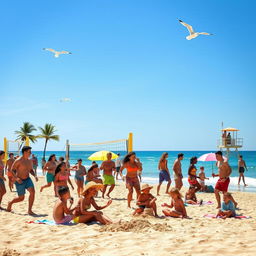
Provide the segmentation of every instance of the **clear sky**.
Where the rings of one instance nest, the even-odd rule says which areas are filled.
[[[129,132],[134,132],[134,145],[136,150],[186,150],[215,149],[222,120],[225,126],[232,126],[241,129],[240,136],[244,138],[244,150],[254,150],[256,143],[255,129],[256,91],[255,67],[256,57],[256,38],[255,23],[256,1],[252,0],[182,0],[107,0],[53,1],[47,0],[27,1],[1,1],[0,21],[1,33],[0,46],[1,50],[0,67],[1,106],[0,117],[0,147],[4,136],[15,139],[14,131],[18,129],[24,121],[29,121],[37,127],[49,123],[55,124],[61,139],[59,143],[51,142],[48,149],[63,150],[66,138],[75,143],[97,142],[128,137]],[[187,31],[178,21],[177,17],[192,25],[196,31],[213,33],[215,36],[201,36],[190,41],[186,41]],[[63,55],[55,59],[52,53],[43,51],[44,47],[71,51],[73,55]],[[43,149],[43,141],[39,141],[33,148],[39,150]],[[62,97],[72,98],[71,102],[59,102]]]

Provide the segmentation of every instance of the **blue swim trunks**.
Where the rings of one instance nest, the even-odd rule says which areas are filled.
[[[84,182],[84,176],[75,176],[75,179],[80,181]]]
[[[18,195],[19,196],[25,195],[25,190],[29,188],[34,188],[34,185],[30,177],[26,178],[28,179],[22,180],[22,183],[21,184],[16,181],[15,184]]]
[[[171,180],[169,173],[165,170],[161,170],[159,173],[159,183],[162,183],[163,181],[167,181],[167,182]]]

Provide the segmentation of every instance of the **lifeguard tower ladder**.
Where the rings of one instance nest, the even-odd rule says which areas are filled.
[[[221,137],[219,141],[218,139],[218,147],[221,151],[225,151],[227,159],[228,158],[232,149],[234,149],[235,153],[236,151],[239,158],[239,154],[238,149],[243,147],[243,138],[238,138],[238,134],[239,129],[238,129],[230,127],[222,129],[221,130]]]

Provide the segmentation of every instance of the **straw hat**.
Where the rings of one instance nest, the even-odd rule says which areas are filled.
[[[149,186],[149,184],[143,184],[141,190],[142,191],[146,189],[152,189],[153,187],[154,186]]]
[[[84,195],[84,193],[88,190],[92,188],[96,188],[95,189],[99,190],[105,186],[102,184],[97,183],[93,181],[91,181],[86,184],[83,192],[82,195]]]

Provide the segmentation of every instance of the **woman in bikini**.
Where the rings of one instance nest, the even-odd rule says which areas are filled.
[[[80,195],[83,191],[84,181],[84,177],[86,174],[86,169],[82,164],[82,159],[78,159],[77,162],[77,163],[72,169],[74,172],[75,170],[75,181],[77,185],[77,189],[78,197],[80,197]]]
[[[69,172],[68,172],[66,168],[66,164],[64,161],[57,166],[55,173],[55,177],[54,182],[57,190],[55,191],[58,191],[59,187],[68,187],[68,182],[72,188],[73,190],[74,188],[70,180]]]
[[[138,178],[138,171],[142,171],[142,165],[139,159],[135,157],[137,156],[136,155],[134,152],[130,152],[125,156],[123,160],[123,164],[120,169],[121,174],[124,169],[128,170],[127,171],[126,178],[126,186],[129,192],[128,191],[127,200],[129,209],[131,207],[131,203],[133,192],[133,187],[135,190],[137,195],[137,199],[140,194],[140,182]]]
[[[197,180],[197,178],[201,178],[196,175],[197,170],[195,165],[197,162],[197,157],[192,157],[190,160],[190,165],[188,171],[188,181],[190,185],[191,186],[195,187],[195,193],[199,191],[200,189],[201,191],[201,186]]]
[[[0,209],[2,209],[1,204],[2,198],[6,192],[5,183],[3,182],[7,180],[5,178],[4,175],[4,166],[5,168],[3,161],[5,154],[5,152],[1,150],[0,151]]]
[[[79,216],[83,218],[83,222],[86,223],[93,221],[97,221],[101,223],[102,224],[109,224],[113,223],[112,220],[111,220],[100,211],[98,210],[101,210],[109,206],[112,202],[112,200],[109,200],[105,206],[98,206],[94,198],[99,190],[103,188],[103,184],[98,184],[92,181],[88,182],[90,183],[87,183],[82,194],[83,197],[79,199],[79,201],[74,213],[75,216]],[[91,207],[92,206],[96,209],[93,211],[88,211]]]
[[[40,192],[42,192],[44,188],[50,187],[52,183],[53,182],[54,182],[55,171],[57,166],[56,158],[55,154],[51,154],[49,158],[47,163],[44,165],[43,172],[47,172],[46,177],[47,184],[43,186],[40,188]],[[54,189],[55,191],[55,197],[56,195],[56,189]]]

